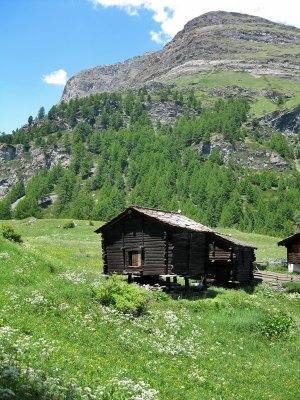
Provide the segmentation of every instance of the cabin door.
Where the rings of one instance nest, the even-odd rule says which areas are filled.
[[[140,253],[137,251],[130,251],[129,254],[129,265],[132,267],[136,267],[138,268],[141,264],[141,260]]]
[[[134,270],[135,269],[140,269],[142,266],[142,254],[141,250],[139,250],[133,249],[135,250],[130,250],[127,252],[126,263],[126,267]]]

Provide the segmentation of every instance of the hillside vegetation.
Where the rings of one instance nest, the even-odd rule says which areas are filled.
[[[95,289],[99,290],[105,283],[100,275],[101,268],[99,239],[88,222],[81,221],[74,229],[62,229],[66,221],[24,220],[13,224],[22,233],[24,244],[19,246],[0,237],[0,358],[1,362],[0,397],[8,399],[45,399],[49,400],[84,399],[106,400],[136,399],[197,400],[201,398],[242,399],[259,399],[266,398],[291,400],[299,397],[297,374],[299,363],[299,295],[295,293],[278,293],[264,285],[238,290],[211,287],[204,297],[185,296],[174,299],[164,295],[149,294],[151,300],[147,312],[137,317],[117,312],[114,308],[101,306],[94,296]]]
[[[24,185],[21,180],[0,203],[0,218],[51,217],[108,220],[130,204],[174,210],[181,209],[184,214],[210,226],[236,227],[240,230],[282,236],[289,235],[300,226],[299,212],[300,202],[299,172],[295,168],[294,160],[298,155],[297,135],[293,140],[294,146],[279,132],[270,133],[270,137],[265,137],[264,130],[257,121],[248,124],[249,103],[243,99],[218,99],[211,108],[203,108],[193,91],[184,95],[176,90],[164,89],[152,95],[145,88],[137,93],[117,94],[101,94],[53,106],[48,115],[35,120],[12,135],[5,135],[0,138],[2,142],[10,144],[21,144],[29,150],[40,145],[46,153],[50,148],[64,148],[70,155],[70,164],[68,170],[59,165],[39,171]],[[260,171],[239,164],[241,160],[247,162],[247,149],[251,147],[259,149],[263,147],[280,154],[287,166],[282,170],[271,169]],[[171,123],[163,123],[151,119],[153,107],[158,105],[176,108],[181,107],[181,115]],[[49,208],[42,203],[54,194],[59,198]],[[242,145],[241,153],[227,152],[228,145],[235,147]],[[212,146],[209,154],[204,150],[205,146]]]

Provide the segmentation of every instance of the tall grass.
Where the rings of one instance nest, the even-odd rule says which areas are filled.
[[[113,308],[101,305],[94,296],[93,288],[105,284],[101,276],[99,240],[85,221],[76,229],[62,230],[57,221],[39,221],[28,227],[27,222],[15,224],[25,241],[22,246],[0,239],[0,398],[12,391],[20,399],[164,399],[185,400],[212,399],[295,399],[299,397],[298,375],[299,367],[299,327],[300,319],[298,293],[278,293],[265,286],[250,287],[238,290],[212,287],[208,298],[194,299],[168,298],[163,301],[152,299],[148,312],[138,317],[122,313]],[[295,323],[293,330],[285,337],[267,337],[259,327],[270,313],[290,315]]]

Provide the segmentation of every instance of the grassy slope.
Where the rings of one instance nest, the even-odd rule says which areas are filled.
[[[124,398],[130,398],[129,392],[135,383],[143,381],[158,391],[158,396],[143,395],[144,399],[243,399],[294,399],[299,397],[297,374],[300,340],[298,332],[290,339],[267,340],[258,333],[257,323],[263,320],[269,309],[290,312],[299,325],[299,300],[287,295],[273,292],[264,287],[256,288],[254,292],[239,291],[211,288],[206,299],[191,300],[185,299],[156,302],[151,305],[151,314],[134,320],[130,318],[115,315],[93,302],[91,295],[91,284],[99,279],[100,263],[99,240],[93,232],[95,228],[81,221],[78,228],[66,230],[57,227],[60,222],[43,220],[29,226],[26,221],[12,222],[23,234],[25,244],[21,247],[0,239],[0,340],[4,346],[0,353],[11,354],[23,365],[43,370],[47,376],[62,378],[65,383],[73,379],[76,384],[82,387],[113,386],[112,378],[125,377],[133,381],[123,385]],[[7,336],[4,325],[18,330]],[[122,399],[112,394],[107,398]]]
[[[28,219],[21,221],[11,221],[9,222],[14,228],[20,232],[26,243],[31,248],[42,254],[44,258],[62,267],[67,265],[72,268],[79,268],[84,265],[85,269],[94,271],[102,268],[101,249],[101,243],[99,235],[93,232],[102,224],[96,221],[93,227],[86,221],[76,221],[77,227],[73,229],[63,229],[63,225],[70,220],[62,220],[48,219],[38,220],[32,224],[28,223]]]
[[[299,105],[300,101],[300,87],[297,81],[273,76],[255,76],[247,72],[229,71],[218,69],[212,69],[214,70],[197,75],[182,77],[175,80],[169,83],[174,83],[179,87],[187,87],[194,88],[197,95],[205,102],[215,101],[215,96],[209,91],[214,88],[219,89],[232,86],[237,86],[257,93],[253,96],[254,100],[251,105],[251,115],[255,117],[260,117],[267,113],[280,109],[275,102],[260,94],[260,90],[267,90],[279,93],[284,97],[288,94],[289,98],[284,103],[283,108],[289,109]],[[230,88],[226,91],[230,93]]]

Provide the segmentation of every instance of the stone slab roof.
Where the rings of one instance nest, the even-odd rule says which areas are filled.
[[[166,225],[187,230],[193,232],[211,233],[219,239],[224,240],[237,246],[256,249],[256,247],[252,245],[242,242],[229,236],[223,235],[218,233],[212,229],[193,220],[183,215],[179,212],[172,212],[158,209],[154,208],[148,208],[136,206],[130,206],[123,212],[110,221],[105,224],[99,228],[95,232],[101,234],[102,230],[116,222],[124,216],[130,212],[135,211],[152,219],[154,219]]]

